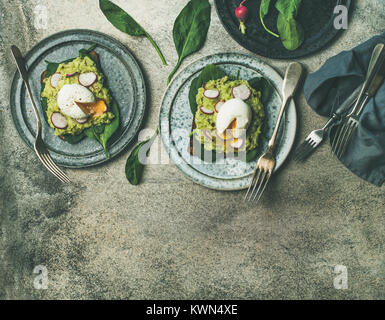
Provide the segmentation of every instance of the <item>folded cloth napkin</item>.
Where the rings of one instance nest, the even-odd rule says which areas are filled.
[[[317,71],[309,75],[306,80],[304,86],[305,98],[312,109],[317,113],[323,116],[331,117],[333,113],[339,106],[358,86],[364,82],[372,52],[375,47],[378,43],[385,43],[385,32],[382,35],[376,36],[362,44],[349,51],[345,51],[327,60],[325,64]],[[344,155],[340,159],[342,163],[354,173],[363,179],[380,187],[385,182],[385,83],[383,83],[374,98],[370,99],[365,109],[360,118],[359,125]],[[330,135],[331,141],[334,137],[336,126],[331,129]]]

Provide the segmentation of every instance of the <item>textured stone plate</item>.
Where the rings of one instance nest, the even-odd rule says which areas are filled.
[[[135,59],[127,48],[112,38],[101,33],[89,30],[70,30],[53,35],[36,45],[25,57],[30,79],[31,88],[36,102],[40,102],[40,92],[41,88],[40,79],[42,73],[46,68],[45,60],[59,62],[78,56],[79,49],[89,47],[94,43],[98,44],[95,50],[99,55],[102,70],[106,77],[106,83],[112,95],[118,104],[120,113],[120,127],[109,142],[109,150],[111,158],[115,156],[125,148],[135,136],[139,129],[144,115],[146,103],[146,90],[142,72]],[[101,146],[95,141],[88,138],[83,139],[80,143],[72,145],[63,141],[53,134],[53,130],[44,119],[43,111],[39,109],[41,118],[43,122],[43,139],[54,161],[61,166],[73,168],[85,167],[99,164],[107,161]],[[31,103],[28,98],[24,85],[18,73],[16,73],[11,87],[11,109],[14,122],[19,133],[28,146],[33,147],[36,125]]]
[[[265,31],[259,19],[259,11],[261,0],[248,0],[245,4],[249,11],[249,16],[246,22],[247,34],[243,35],[239,30],[239,22],[235,16],[234,11],[241,1],[235,0],[215,0],[216,9],[222,23],[229,34],[235,40],[242,46],[251,51],[270,58],[279,59],[293,59],[305,56],[316,52],[331,43],[340,32],[341,30],[335,29],[333,23],[335,16],[333,12],[336,5],[344,5],[350,8],[351,0],[303,0],[301,4],[301,8],[298,15],[298,20],[305,29],[305,40],[301,47],[294,51],[290,51],[284,48],[280,40]],[[270,11],[264,20],[266,25],[273,31],[277,31],[276,24],[278,13],[274,7],[275,1],[270,6]]]
[[[214,163],[203,162],[200,158],[190,155],[188,150],[190,140],[189,135],[191,131],[193,118],[189,105],[188,94],[192,80],[196,77],[207,64],[215,64],[224,70],[229,75],[234,75],[240,72],[240,79],[250,79],[254,77],[261,76],[269,80],[275,89],[269,101],[265,107],[266,115],[267,137],[271,136],[282,103],[281,90],[283,81],[280,75],[273,69],[257,58],[241,54],[226,53],[209,56],[197,61],[186,68],[173,80],[164,96],[160,113],[160,132],[165,147],[172,161],[190,178],[195,182],[210,188],[220,190],[240,190],[248,187],[256,162],[247,163],[236,159],[222,159]],[[286,112],[278,139],[276,171],[283,164],[291,149],[295,139],[297,121],[295,105],[293,101]],[[259,151],[260,156],[265,150],[268,142],[261,137]]]

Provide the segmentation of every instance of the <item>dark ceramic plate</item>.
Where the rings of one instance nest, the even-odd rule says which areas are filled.
[[[99,54],[102,70],[107,80],[107,85],[113,97],[118,103],[120,114],[120,127],[109,142],[109,150],[111,158],[121,152],[133,139],[140,128],[145,111],[146,101],[146,90],[142,72],[135,59],[125,46],[112,38],[101,33],[88,30],[70,30],[53,35],[39,43],[24,57],[28,70],[32,92],[37,104],[40,100],[40,92],[41,88],[40,79],[42,73],[46,68],[45,60],[57,62],[77,57],[79,49],[91,47],[95,42],[97,46],[95,50]],[[52,157],[57,164],[65,167],[76,168],[86,167],[99,164],[109,160],[105,157],[102,147],[94,140],[87,138],[83,139],[80,143],[72,145],[55,136],[52,129],[44,119],[43,111],[39,108],[40,117],[43,123],[43,139]],[[14,123],[20,135],[29,147],[33,148],[34,138],[36,130],[36,123],[31,104],[26,92],[25,87],[18,73],[16,73],[11,87],[11,107]]]
[[[301,6],[297,20],[301,23],[305,30],[305,40],[301,47],[296,50],[292,51],[285,49],[280,40],[266,32],[259,19],[259,9],[261,0],[248,0],[245,4],[249,10],[249,16],[246,22],[247,33],[244,36],[239,30],[239,22],[233,13],[242,0],[215,0],[216,9],[222,23],[229,34],[243,47],[251,51],[266,57],[277,59],[294,59],[315,53],[332,42],[341,30],[335,29],[333,24],[335,16],[333,12],[336,5],[344,5],[351,9],[351,0],[303,0]],[[274,2],[272,2],[269,13],[264,20],[266,25],[272,30],[276,32],[277,11],[274,7]]]

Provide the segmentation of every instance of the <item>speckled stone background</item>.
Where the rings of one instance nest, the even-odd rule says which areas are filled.
[[[385,283],[384,239],[385,231],[385,189],[376,187],[358,179],[332,157],[328,146],[324,145],[305,165],[300,166],[290,161],[274,178],[266,195],[258,207],[242,202],[243,192],[226,193],[208,190],[192,183],[172,164],[150,165],[146,168],[143,183],[135,188],[125,180],[124,167],[129,150],[108,164],[86,170],[66,170],[74,184],[62,186],[44,170],[31,150],[26,147],[13,126],[9,108],[9,88],[15,69],[9,50],[11,44],[18,44],[24,52],[48,35],[71,28],[88,28],[104,32],[123,42],[138,59],[146,75],[150,97],[144,126],[151,129],[157,126],[160,102],[166,86],[166,78],[177,58],[171,34],[173,21],[187,0],[141,0],[121,0],[116,2],[136,17],[158,42],[169,62],[169,67],[163,67],[158,57],[146,39],[134,39],[114,29],[102,15],[95,0],[70,1],[0,0],[0,238],[0,299],[116,299],[178,299],[183,298],[288,299],[385,299]],[[330,47],[314,56],[301,60],[310,71],[316,70],[328,57],[352,47],[385,29],[385,11],[381,0],[358,0],[348,31]],[[208,40],[203,50],[187,59],[183,66],[205,55],[230,51],[245,53],[225,32],[214,10]],[[301,94],[297,99],[299,116],[298,142],[311,130],[321,125],[326,120],[312,113]],[[333,287],[334,267],[340,264],[348,267],[348,290],[338,290]],[[35,290],[33,268],[42,264],[48,268],[48,290]],[[45,5],[48,11],[48,29],[37,30],[34,25],[36,5]],[[288,62],[264,59],[282,73]],[[152,153],[164,154],[159,146]]]

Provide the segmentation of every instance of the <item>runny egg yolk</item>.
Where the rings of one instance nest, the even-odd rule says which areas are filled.
[[[96,101],[91,103],[87,103],[75,102],[83,112],[87,114],[88,116],[97,117],[101,115],[106,112],[108,108],[106,103],[105,101],[101,99],[97,99]]]

